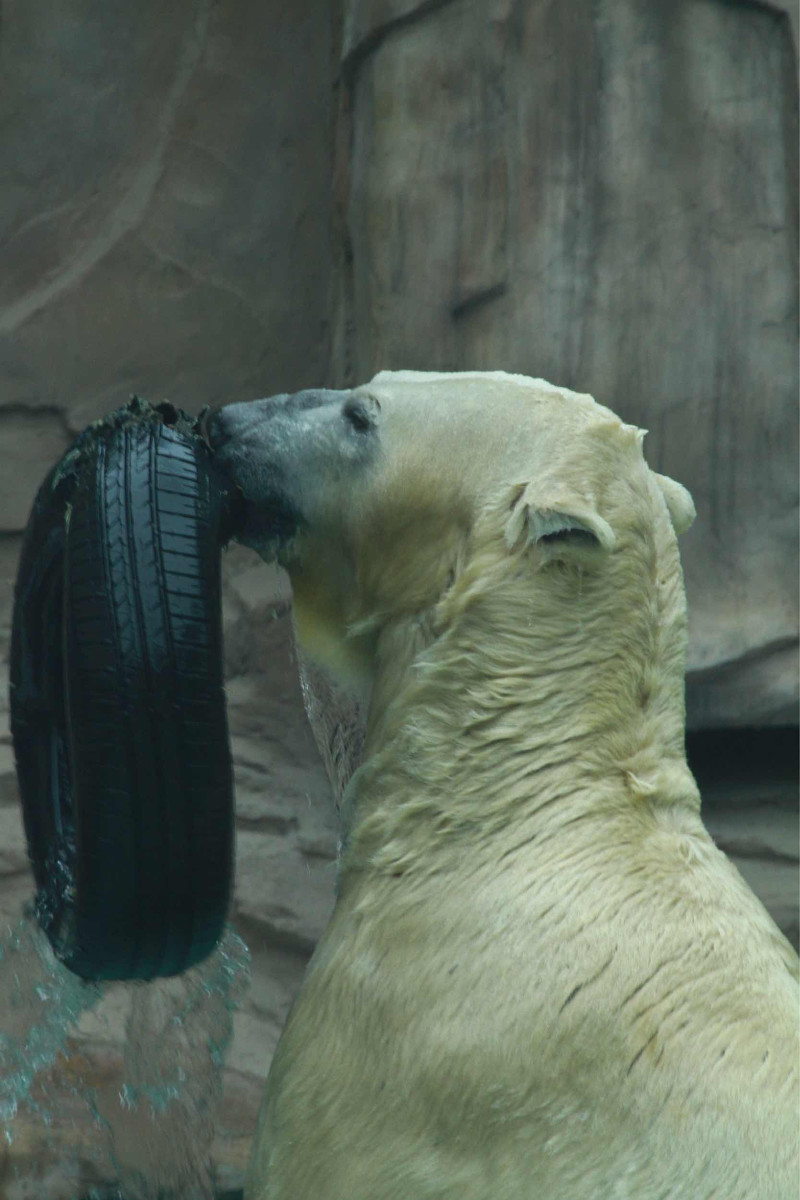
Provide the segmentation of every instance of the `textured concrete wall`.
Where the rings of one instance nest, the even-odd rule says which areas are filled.
[[[797,104],[795,47],[787,14],[765,4],[686,0],[667,5],[645,0],[455,0],[414,4],[411,0],[348,0],[343,39],[345,98],[341,112],[338,210],[347,253],[341,255],[334,365],[337,381],[368,379],[377,368],[506,368],[585,390],[650,432],[646,448],[651,465],[685,482],[695,497],[700,519],[682,543],[690,606],[689,718],[695,727],[797,720]]]
[[[37,483],[72,434],[137,391],[154,400],[166,396],[187,408],[324,383],[328,361],[330,135],[329,18],[317,0],[213,3],[209,0],[145,1],[119,6],[96,0],[37,0],[28,4],[3,4],[0,28],[0,164],[0,444],[13,454],[13,471],[0,482],[0,537],[22,529]],[[12,552],[7,541],[3,578],[8,577]]]

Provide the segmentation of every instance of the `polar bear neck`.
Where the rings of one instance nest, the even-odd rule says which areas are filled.
[[[473,837],[495,855],[508,842],[588,819],[669,809],[699,812],[699,794],[685,761],[684,671],[686,640],[685,598],[675,538],[665,519],[654,531],[641,527],[629,538],[630,548],[596,576],[568,569],[541,574],[532,588],[529,576],[490,546],[478,551],[446,602],[446,628],[442,629],[442,611],[397,620],[382,631],[363,762],[347,789],[342,816],[349,823],[341,869],[438,870]]]

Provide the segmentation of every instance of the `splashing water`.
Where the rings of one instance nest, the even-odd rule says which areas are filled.
[[[124,1055],[124,1082],[112,1111],[96,1108],[98,1120],[107,1122],[116,1174],[125,1200],[154,1200],[165,1195],[180,1200],[212,1200],[214,1193],[210,1155],[217,1105],[221,1092],[224,1055],[232,1033],[232,1013],[240,1000],[249,977],[249,954],[243,941],[229,928],[214,953],[205,961],[183,975],[151,984],[134,984]]]
[[[0,943],[0,996],[3,1002],[3,1020],[0,1035],[0,1126],[7,1135],[9,1124],[17,1113],[19,1103],[27,1098],[34,1076],[53,1064],[70,1028],[83,1012],[96,1004],[101,995],[100,986],[83,982],[55,958],[45,935],[30,912],[11,929]]]
[[[223,1058],[232,1034],[233,1014],[249,982],[249,956],[246,945],[229,927],[211,957],[183,975],[146,983],[98,985],[83,982],[58,962],[31,911],[0,939],[0,1127],[0,1197],[52,1197],[58,1200],[187,1200],[212,1200],[215,1192],[210,1153],[222,1084]],[[75,1054],[72,1035],[78,1022],[94,1009],[99,1015],[107,1001],[127,1008],[121,1070],[99,1071],[89,1055]],[[52,1146],[58,1161],[46,1177],[37,1170],[35,1180],[16,1167],[3,1171],[3,1145],[13,1150],[21,1120],[34,1114],[40,1132],[68,1123]],[[74,1123],[74,1152],[63,1150]]]

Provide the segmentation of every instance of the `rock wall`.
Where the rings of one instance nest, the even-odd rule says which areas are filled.
[[[665,5],[646,0],[439,0],[346,0],[336,200],[341,242],[333,372],[336,383],[367,380],[377,368],[509,369],[587,391],[646,430],[648,461],[691,488],[700,518],[682,543],[690,610],[689,721],[694,728],[797,721],[797,61],[789,17],[768,4],[687,0]]]
[[[136,392],[188,408],[316,385],[363,381],[378,367],[503,367],[586,389],[649,431],[649,459],[693,489],[701,517],[683,544],[692,619],[689,712],[695,727],[786,722],[796,715],[796,57],[788,19],[777,4],[682,0],[666,8],[656,0],[345,0],[339,7],[312,0],[181,0],[112,7],[98,0],[1,2],[0,177],[0,439],[9,466],[0,479],[0,659],[5,660],[12,584],[21,533],[38,482],[78,429]],[[304,714],[285,579],[239,548],[224,557],[226,674],[237,791],[237,879],[232,921],[251,949],[253,982],[237,1015],[214,1154],[221,1184],[240,1182],[260,1091],[280,1029],[332,904],[336,830],[332,790]],[[104,1182],[90,1162],[94,1128],[70,1109],[70,1080],[118,1090],[128,989],[110,989],[102,1021],[84,1021],[61,1059],[54,1127],[22,1113],[0,1155],[1,1200],[77,1196],[79,1184]],[[710,773],[708,824],[790,936],[797,940],[797,817],[793,775],[766,754],[755,775]],[[32,895],[8,734],[0,735],[0,929]],[[335,786],[350,739],[324,753]],[[0,724],[6,729],[4,664],[0,669]]]
[[[177,0],[166,6],[154,0],[118,7],[95,0],[38,0],[30,4],[3,4],[0,31],[0,159],[3,169],[0,239],[0,443],[14,453],[14,473],[0,484],[0,532],[22,529],[36,485],[72,433],[137,392],[190,408],[319,384],[326,378],[329,345],[330,27],[317,2]]]
[[[19,812],[7,718],[7,648],[16,560],[30,505],[41,478],[88,421],[126,401],[134,391],[154,400],[167,397],[187,409],[325,383],[330,339],[331,15],[317,0],[221,0],[144,1],[120,7],[93,0],[43,0],[21,5],[3,1],[0,13],[0,194],[0,441],[6,464],[0,483],[0,938],[34,893]],[[214,1153],[220,1184],[240,1184],[262,1085],[280,1029],[332,903],[336,832],[328,784],[306,721],[292,646],[286,587],[247,551],[233,549],[226,557],[225,632],[229,706],[237,790],[237,882],[232,920],[251,948],[253,982],[236,1020]],[[41,1087],[49,1094],[53,1125],[23,1111],[0,1139],[0,1198],[71,1198],[113,1178],[112,1162],[97,1165],[98,1130],[75,1093],[93,1087],[115,1098],[124,1075],[122,1051],[131,988],[109,988],[101,1020],[86,1019]],[[6,1027],[6,998],[0,995],[0,1031]]]

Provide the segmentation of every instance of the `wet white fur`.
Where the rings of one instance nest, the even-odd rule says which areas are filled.
[[[303,475],[303,438],[294,448],[300,493],[316,516],[291,565],[299,637],[310,652],[371,698],[365,757],[346,794],[347,828],[334,915],[312,961],[273,1063],[251,1160],[247,1200],[797,1200],[797,956],[703,827],[697,789],[684,758],[685,599],[676,539],[695,515],[686,490],[647,469],[640,434],[589,397],[502,372],[449,375],[384,372],[358,392],[378,408],[380,451],[371,470],[334,486]]]

